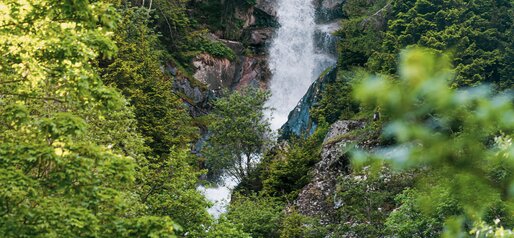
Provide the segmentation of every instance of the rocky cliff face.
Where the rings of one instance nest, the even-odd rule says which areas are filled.
[[[238,34],[241,38],[237,41],[221,39],[219,34],[214,33],[209,35],[210,40],[220,42],[232,49],[236,56],[233,60],[216,58],[208,54],[201,54],[195,57],[191,63],[194,71],[192,76],[176,76],[177,70],[170,66],[165,67],[167,71],[176,77],[173,90],[182,96],[193,117],[204,115],[209,111],[209,100],[214,99],[218,93],[224,90],[237,90],[249,86],[263,88],[267,88],[271,75],[267,62],[268,60],[266,48],[270,41],[277,25],[275,5],[275,1],[269,0],[257,0],[256,5],[249,7],[243,4],[235,9],[234,16],[245,23]]]
[[[222,42],[233,50],[236,55],[235,59],[231,60],[225,59],[218,59],[206,54],[199,55],[192,61],[195,71],[193,77],[206,85],[209,90],[219,91],[223,89],[233,90],[237,90],[247,86],[266,88],[271,77],[267,61],[268,60],[266,48],[270,41],[274,32],[274,28],[277,24],[276,18],[275,1],[267,0],[258,0],[254,6],[248,7],[240,7],[235,9],[235,17],[245,23],[238,34],[242,37],[237,41],[233,41],[222,39],[212,33],[211,40]]]
[[[324,140],[321,155],[321,160],[315,166],[313,171],[314,175],[310,183],[303,188],[294,203],[300,213],[304,215],[320,217],[322,224],[327,224],[332,222],[333,213],[338,205],[333,199],[335,195],[337,178],[341,175],[349,172],[349,159],[347,151],[356,141],[350,136],[351,132],[363,128],[365,123],[358,121],[338,121],[331,126],[329,131]]]
[[[306,93],[295,108],[291,111],[288,117],[288,121],[284,124],[280,130],[280,139],[287,139],[293,136],[299,136],[303,135],[308,136],[312,134],[315,130],[317,126],[313,120],[310,112],[313,107],[318,103],[321,98],[321,95],[325,86],[332,82],[336,79],[337,70],[335,67],[331,67],[324,72],[310,87]]]
[[[342,7],[345,1],[346,0],[314,0],[314,3],[317,9],[316,14],[317,22],[329,22],[343,17],[343,14]]]
[[[194,78],[206,85],[209,90],[220,91],[224,89],[233,90],[238,90],[247,86],[257,87],[259,88],[266,89],[271,75],[267,62],[267,55],[244,55],[244,48],[242,44],[234,41],[220,40],[221,41],[233,49],[237,56],[234,60],[231,61],[227,59],[218,59],[206,54],[199,55],[194,59],[193,64],[195,68]]]
[[[271,75],[268,64],[268,57],[266,48],[270,42],[275,29],[278,25],[276,17],[276,8],[274,0],[257,0],[254,6],[249,7],[244,4],[236,8],[232,14],[244,24],[235,35],[240,36],[236,41],[219,38],[224,34],[217,32],[210,33],[208,37],[211,41],[218,41],[232,49],[236,56],[231,60],[217,58],[205,53],[196,56],[191,63],[193,70],[193,75],[177,75],[178,70],[169,64],[164,68],[167,72],[175,76],[173,91],[181,97],[188,108],[190,115],[194,118],[206,115],[211,111],[211,101],[217,98],[223,90],[239,90],[247,86],[267,89]],[[207,130],[205,126],[199,125],[202,137],[193,148],[193,152],[198,152],[206,138]]]
[[[189,109],[189,114],[194,118],[202,116],[207,114],[210,109],[209,101],[215,98],[215,94],[214,91],[208,90],[204,86],[197,83],[185,77],[176,77],[173,83],[173,90],[182,98],[184,103]]]
[[[219,90],[229,88],[233,83],[237,65],[238,62],[232,62],[227,59],[221,59],[215,58],[207,54],[202,54],[194,58],[193,65],[195,69],[194,78],[207,86],[211,90]]]

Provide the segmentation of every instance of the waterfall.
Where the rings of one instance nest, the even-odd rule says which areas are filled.
[[[273,130],[277,130],[287,121],[289,113],[297,104],[306,92],[312,83],[322,71],[336,62],[335,49],[335,40],[332,34],[339,26],[337,22],[320,25],[315,24],[315,8],[311,0],[278,0],[277,7],[277,15],[280,26],[269,49],[269,65],[273,75],[270,87],[272,95],[267,103],[268,107],[274,108],[271,124]],[[237,184],[234,178],[227,176],[223,178],[223,186],[206,188],[202,186],[198,187],[199,191],[203,193],[209,201],[213,202],[214,206],[209,209],[209,213],[218,218],[225,210],[230,201],[231,191]],[[266,113],[271,117],[271,112]]]
[[[218,186],[212,187],[198,186],[197,190],[203,194],[209,201],[213,203],[212,207],[209,208],[208,211],[214,218],[219,218],[220,215],[226,212],[226,209],[229,204],[231,197],[232,190],[237,186],[237,181],[233,177],[227,176],[222,177],[223,184]]]
[[[315,8],[312,0],[278,0],[277,15],[280,26],[273,41],[269,50],[269,63],[270,69],[273,74],[270,87],[272,95],[268,102],[268,106],[274,109],[271,122],[273,130],[277,130],[287,121],[289,113],[297,104],[311,84],[324,69],[335,62],[334,57],[329,55],[326,51],[325,43],[318,44],[316,34],[321,32],[322,38],[325,37],[323,31],[315,22]]]

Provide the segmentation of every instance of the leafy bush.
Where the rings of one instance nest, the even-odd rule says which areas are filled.
[[[204,41],[200,44],[199,48],[200,50],[213,56],[219,58],[225,58],[230,60],[234,60],[235,59],[235,55],[234,51],[221,42],[215,41]]]
[[[234,193],[231,205],[229,206],[226,218],[231,222],[235,224],[240,225],[242,230],[255,238],[267,238],[278,237],[280,222],[282,218],[282,211],[284,207],[283,203],[275,198],[264,196],[259,196],[255,194],[244,196]]]
[[[305,216],[299,213],[295,210],[290,211],[282,221],[280,233],[280,238],[321,238],[326,237],[327,231],[324,226],[320,224],[318,219]]]
[[[480,223],[484,214],[500,201],[508,208],[507,214],[514,212],[512,187],[514,180],[514,174],[505,171],[514,171],[514,149],[510,140],[493,139],[504,133],[508,139],[514,130],[514,112],[511,96],[504,94],[492,95],[492,91],[485,87],[462,90],[451,89],[448,84],[453,75],[446,56],[424,49],[411,49],[403,52],[401,56],[400,74],[401,82],[396,85],[379,77],[373,77],[363,82],[355,88],[355,95],[361,101],[379,106],[390,119],[383,132],[385,136],[393,138],[395,144],[371,154],[356,152],[353,161],[356,166],[368,160],[386,161],[396,169],[427,168],[433,173],[431,177],[421,177],[417,188],[422,190],[419,207],[421,211],[435,210],[439,203],[437,198],[442,188],[447,189],[462,209],[462,221],[469,221],[473,223]]]
[[[287,200],[291,200],[295,199],[301,189],[309,182],[311,177],[310,172],[311,168],[320,160],[320,154],[319,143],[311,139],[303,139],[297,138],[292,140],[289,144],[284,144],[275,149],[274,154],[268,156],[268,161],[264,162],[266,167],[265,172],[262,176],[263,182],[263,192],[272,196],[284,196],[283,198]]]
[[[335,204],[339,204],[337,210],[337,219],[340,223],[334,226],[333,235],[336,237],[350,234],[355,237],[381,237],[387,234],[384,229],[387,217],[398,205],[394,198],[405,189],[412,186],[414,179],[413,172],[403,173],[394,172],[384,166],[379,172],[370,171],[370,167],[359,171],[354,171],[348,175],[342,176],[338,179],[336,195],[333,202]]]
[[[207,234],[202,234],[201,237],[208,238],[223,238],[227,237],[234,238],[251,238],[251,236],[241,230],[241,226],[239,226],[229,221],[225,216],[222,216],[210,226],[206,233]],[[200,235],[192,233],[190,237],[200,237]]]
[[[396,201],[401,205],[398,209],[394,210],[387,219],[386,226],[386,230],[388,234],[394,234],[395,236],[400,238],[405,237],[437,237],[442,233],[444,226],[445,219],[446,219],[454,215],[462,214],[462,210],[459,206],[456,200],[452,198],[448,190],[443,187],[439,187],[439,193],[431,202],[433,204],[433,210],[427,213],[423,213],[420,209],[419,204],[417,199],[420,191],[413,189],[406,190],[401,194],[396,197]]]
[[[326,123],[331,124],[341,119],[350,119],[354,117],[356,113],[358,113],[360,109],[359,105],[352,97],[352,83],[355,78],[359,78],[362,73],[358,72],[354,73],[343,71],[339,71],[336,80],[332,83],[328,84],[323,90],[320,101],[311,111],[313,119],[320,124]]]

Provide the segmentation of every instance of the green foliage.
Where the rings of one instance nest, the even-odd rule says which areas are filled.
[[[210,41],[205,39],[200,41],[200,43],[198,43],[198,50],[209,54],[215,57],[220,58],[225,58],[230,60],[234,60],[236,56],[235,55],[234,51],[221,42],[215,41]]]
[[[438,236],[448,229],[448,225],[453,223],[447,221],[455,218],[464,212],[461,204],[451,192],[447,184],[436,181],[441,179],[437,173],[426,171],[416,175],[424,180],[434,181],[428,183],[429,189],[421,185],[416,189],[410,189],[397,196],[396,200],[401,206],[393,211],[387,219],[386,228],[388,234],[393,234],[399,237],[434,237]],[[501,220],[501,225],[512,227],[513,223],[512,216],[508,214],[509,208],[505,207],[506,204],[499,199],[491,201],[492,205],[482,215],[480,224],[491,223],[495,222],[498,226]],[[474,222],[460,218],[456,231],[460,232],[462,224],[471,228]],[[434,189],[435,192],[426,192]]]
[[[478,238],[510,238],[514,237],[514,232],[503,227],[498,225],[498,224],[500,220],[496,220],[495,222],[495,226],[491,226],[484,223],[483,222],[475,226],[473,230],[469,233],[471,234]]]
[[[165,52],[161,48],[157,35],[149,26],[149,16],[147,9],[137,8],[126,8],[121,11],[123,28],[118,28],[115,35],[119,51],[115,58],[103,71],[103,78],[105,82],[117,87],[130,102],[134,109],[140,133],[144,136],[146,144],[151,150],[150,156],[163,157],[170,153],[173,146],[185,148],[196,136],[197,129],[192,126],[192,121],[180,98],[172,93],[172,78],[162,72],[161,67],[162,60],[166,57]]]
[[[263,183],[263,192],[270,195],[284,198],[287,200],[291,200],[295,199],[299,192],[311,179],[310,170],[319,160],[320,156],[319,157],[320,150],[319,145],[320,143],[312,139],[294,139],[288,144],[284,144],[274,150],[272,154],[267,156],[262,163],[266,166],[266,168],[261,176]]]
[[[244,22],[236,16],[236,9],[244,11],[255,4],[255,0],[229,0],[225,1],[209,0],[204,1],[197,1],[193,3],[193,14],[198,21],[207,27],[210,31],[215,32],[223,39],[238,40],[241,36],[243,28]]]
[[[385,148],[383,153],[374,153],[370,158],[388,161],[394,168],[403,169],[417,167],[428,167],[434,174],[429,177],[421,177],[419,189],[425,191],[420,196],[420,211],[434,210],[438,203],[436,199],[442,188],[446,188],[462,209],[461,215],[471,222],[480,222],[483,215],[500,201],[505,204],[507,214],[512,214],[512,188],[514,180],[513,174],[506,171],[514,171],[514,165],[511,152],[510,134],[514,128],[513,116],[514,112],[510,97],[504,94],[492,96],[491,91],[484,87],[467,90],[457,90],[449,88],[448,83],[452,76],[447,57],[435,54],[432,50],[415,49],[402,52],[401,59],[400,76],[402,81],[397,85],[380,78],[370,78],[355,88],[355,96],[361,101],[379,106],[390,119],[384,130],[384,135],[393,139],[396,143],[389,148]],[[357,152],[354,157],[355,165],[359,165],[366,157]],[[502,132],[507,134],[500,137]]]
[[[227,220],[225,216],[222,216],[210,227],[204,237],[207,238],[223,238],[227,237],[234,238],[250,238],[252,237],[248,234],[242,231],[240,227],[234,224]],[[193,234],[192,237],[195,237],[196,234]]]
[[[206,164],[210,174],[213,178],[217,178],[224,172],[240,180],[249,175],[255,168],[255,162],[258,156],[262,154],[271,141],[270,134],[270,125],[267,119],[264,117],[265,103],[269,96],[268,92],[248,88],[240,92],[233,92],[226,96],[221,98],[214,102],[212,114],[212,122],[209,126],[210,137],[208,139],[203,152],[206,158]]]
[[[162,72],[160,65],[166,53],[160,49],[160,43],[155,32],[149,26],[149,15],[146,9],[136,7],[122,9],[124,27],[118,29],[115,36],[119,50],[117,56],[104,70],[104,80],[120,89],[130,101],[135,110],[138,128],[150,150],[146,151],[147,159],[140,160],[137,180],[138,190],[141,200],[148,208],[147,212],[151,215],[172,217],[183,228],[183,232],[194,232],[201,236],[205,235],[204,227],[212,222],[206,210],[208,204],[204,197],[195,189],[201,174],[192,165],[195,161],[187,152],[191,143],[197,136],[192,120],[189,115],[180,98],[172,93],[172,78]]]
[[[391,212],[398,206],[394,199],[396,195],[400,193],[406,188],[413,185],[413,177],[412,173],[399,173],[391,171],[385,167],[379,169],[379,171],[373,171],[369,167],[361,171],[354,171],[348,175],[342,176],[338,179],[336,196],[334,198],[334,203],[341,203],[337,211],[337,220],[341,222],[335,226],[333,233],[336,237],[350,234],[356,237],[381,237],[386,235],[384,228],[385,222]],[[399,235],[395,231],[390,234]]]
[[[176,51],[175,55],[179,60],[181,62],[187,66],[190,71],[191,69],[191,62],[198,56],[202,54],[209,54],[213,57],[231,60],[235,60],[236,58],[234,51],[223,43],[221,41],[210,39],[206,30],[197,30],[186,35],[181,43],[176,43],[180,45],[180,50]]]
[[[182,227],[184,233],[193,233],[199,236],[205,236],[205,227],[212,222],[211,218],[206,209],[209,205],[204,196],[196,190],[198,179],[202,173],[197,171],[190,164],[194,159],[187,150],[172,153],[167,159],[162,158],[157,161],[150,161],[140,167],[140,185],[138,190],[143,202],[148,208],[148,213],[158,216],[169,216]]]
[[[159,17],[155,17],[160,27],[160,31],[167,40],[175,44],[169,46],[174,50],[179,50],[180,44],[189,33],[193,30],[192,27],[194,23],[193,19],[188,16],[188,0],[176,0],[172,1],[164,0],[152,0],[153,8],[156,9],[155,14]]]
[[[224,2],[216,1],[206,1],[192,2],[185,0],[170,1],[166,0],[153,0],[154,15],[165,44],[174,58],[185,68],[189,68],[192,59],[196,56],[202,53],[207,53],[219,58],[226,58],[232,61],[235,57],[234,53],[231,49],[220,42],[212,40],[206,28],[214,26],[224,26],[228,32],[240,27],[233,25],[235,23],[233,1]],[[205,26],[199,25],[197,21],[203,22],[205,18],[209,19]],[[229,18],[228,20],[220,21],[217,17],[218,15],[224,19]],[[216,20],[210,20],[214,14]],[[226,35],[225,39],[233,39]],[[218,9],[223,7],[225,12]]]
[[[111,39],[113,28],[118,21],[118,15],[111,6],[100,1],[9,1],[0,2],[0,53],[2,57],[0,61],[0,163],[0,233],[7,237],[45,236],[50,237],[126,237],[173,236],[178,227],[168,216],[159,217],[147,215],[146,208],[140,201],[135,188],[138,164],[144,149],[140,136],[135,132],[134,117],[122,95],[112,88],[104,85],[98,76],[93,63],[98,57],[111,57],[115,55],[116,46]]]
[[[494,83],[502,89],[511,87],[514,73],[512,60],[514,53],[512,49],[513,41],[513,11],[512,2],[503,0],[499,1],[428,1],[424,0],[408,1],[368,1],[348,0],[343,7],[346,17],[342,22],[340,30],[336,34],[342,37],[339,43],[339,66],[346,70],[355,67],[366,67],[371,71],[392,74],[396,72],[398,61],[397,54],[406,47],[420,46],[438,50],[438,52],[449,51],[453,53],[453,62],[456,72],[456,78],[452,86],[475,86],[484,82]]]
[[[370,60],[369,65],[372,70],[393,73],[396,69],[396,56],[403,48],[413,45],[427,47],[438,50],[439,52],[448,50],[453,52],[453,62],[457,74],[453,86],[475,86],[483,82],[494,82],[502,88],[510,88],[514,74],[512,57],[514,53],[512,49],[513,39],[512,35],[513,11],[512,2],[508,1],[434,1],[419,0],[415,1],[392,1],[391,13],[392,17],[388,23],[388,27],[381,48],[374,53]]]
[[[300,214],[292,207],[286,208],[284,203],[280,197],[271,197],[262,193],[257,194],[253,193],[248,195],[237,194],[233,195],[233,200],[229,207],[226,217],[230,223],[237,225],[243,231],[251,235],[251,237],[294,237],[319,238],[324,237],[328,232],[325,225],[320,224],[318,219],[305,216]]]
[[[324,237],[327,232],[323,225],[318,223],[317,219],[302,215],[295,210],[293,210],[283,219],[280,232],[280,238],[320,238]]]
[[[445,219],[455,215],[461,214],[462,210],[459,206],[455,199],[453,199],[449,193],[449,190],[443,187],[438,187],[439,194],[432,198],[432,210],[426,214],[421,211],[419,207],[418,194],[424,192],[413,189],[408,189],[396,197],[397,202],[402,205],[398,209],[394,210],[387,219],[386,226],[387,233],[394,234],[398,237],[437,237],[442,233],[444,226]]]
[[[380,43],[382,42],[384,27],[382,21],[386,21],[383,19],[377,18],[380,14],[379,10],[386,6],[386,1],[371,1],[347,0],[343,6],[345,17],[341,22],[341,27],[336,33],[337,36],[341,37],[338,43],[338,51],[339,53],[338,64],[342,69],[347,70],[357,66],[364,67],[373,52],[380,48]]]
[[[245,196],[234,194],[232,197],[232,202],[226,215],[227,220],[235,224],[240,225],[242,230],[255,238],[270,238],[279,236],[279,228],[284,206],[280,201],[275,198],[263,196],[259,196],[255,194]]]
[[[288,142],[283,141],[265,153],[260,162],[253,171],[241,181],[236,190],[242,193],[247,194],[254,192],[261,192],[267,196],[277,197],[284,201],[291,201],[295,199],[302,188],[307,185],[311,178],[311,170],[320,158],[320,147],[327,132],[326,125],[319,125],[316,131],[311,136],[306,138],[300,137],[291,138]]]
[[[322,93],[321,99],[317,105],[311,110],[312,116],[319,124],[325,123],[331,124],[340,119],[349,119],[353,118],[355,114],[359,112],[359,106],[352,97],[352,82],[354,78],[359,78],[358,74],[360,73],[353,74],[349,72],[339,71],[335,82],[328,84],[324,89]]]

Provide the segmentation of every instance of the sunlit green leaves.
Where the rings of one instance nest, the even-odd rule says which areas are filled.
[[[131,236],[172,237],[178,228],[168,216],[148,216],[147,209],[140,202],[140,198],[134,190],[137,169],[136,158],[141,159],[140,155],[143,148],[138,134],[134,132],[133,116],[121,94],[114,89],[104,85],[99,78],[94,63],[100,57],[112,57],[116,50],[111,31],[118,18],[113,7],[101,1],[55,1],[51,0],[21,1],[6,0],[0,3],[0,56],[0,149],[0,184],[5,185],[0,188],[0,234],[6,237],[29,237],[43,234],[47,237],[127,237]]]

